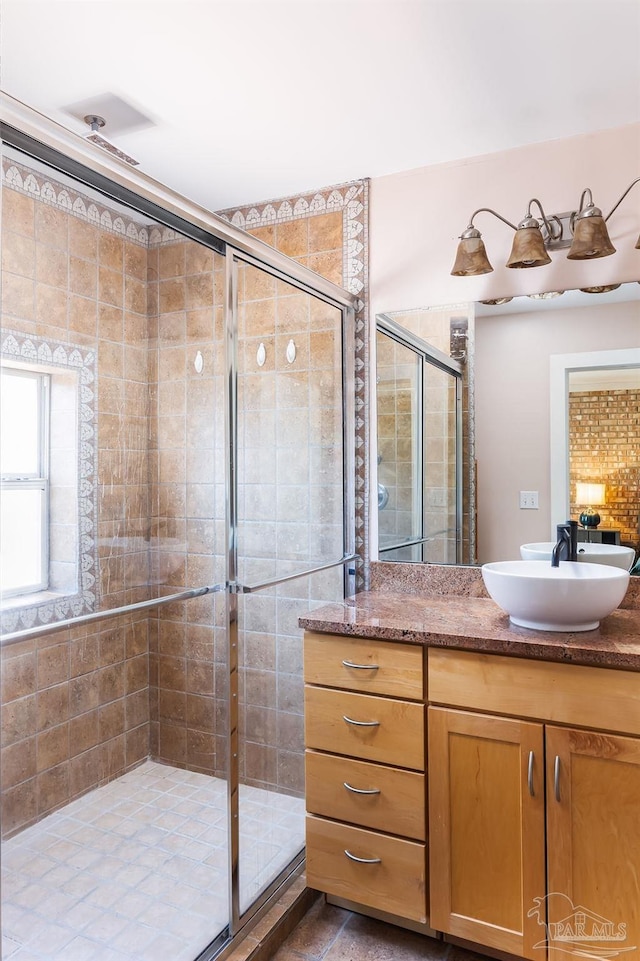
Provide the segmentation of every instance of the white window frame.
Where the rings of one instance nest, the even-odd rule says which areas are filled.
[[[38,412],[37,440],[38,450],[38,470],[32,473],[22,474],[2,473],[0,477],[0,486],[2,490],[42,490],[41,507],[41,568],[39,581],[10,590],[2,590],[3,598],[20,597],[48,589],[49,581],[50,454],[50,412],[51,376],[38,370],[3,362],[1,373],[2,377],[14,376],[28,378],[36,381],[38,394],[37,408]]]

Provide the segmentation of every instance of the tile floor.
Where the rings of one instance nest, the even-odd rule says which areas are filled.
[[[148,761],[122,777],[87,794],[2,844],[2,961],[191,961],[226,926],[228,914],[227,865],[227,789],[225,781]],[[304,801],[255,788],[240,786],[241,830],[240,850],[241,903],[244,909],[301,848],[304,836]]]
[[[445,942],[431,938],[327,904],[323,898],[316,902],[298,925],[272,957],[272,961],[488,961],[484,957]]]

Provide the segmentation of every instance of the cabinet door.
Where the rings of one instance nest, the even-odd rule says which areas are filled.
[[[545,896],[544,836],[543,737],[542,724],[430,707],[428,713],[428,754],[431,926],[438,930],[512,954],[541,961],[545,954],[533,947],[540,938],[536,917],[527,914],[536,897]]]
[[[549,893],[540,915],[546,909],[550,961],[562,961],[568,952],[602,958],[620,954],[636,961],[640,958],[640,739],[580,730],[549,727],[547,731],[547,820]],[[546,936],[541,927],[541,940]]]

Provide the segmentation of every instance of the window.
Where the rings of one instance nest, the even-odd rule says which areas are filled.
[[[91,612],[96,609],[97,531],[97,415],[96,411],[97,357],[95,347],[43,338],[15,330],[4,329],[0,335],[0,586],[3,590],[0,606],[0,634],[5,634]]]
[[[0,374],[0,472],[1,476],[0,541],[0,586],[5,597],[17,596],[47,589],[49,578],[48,548],[49,544],[48,518],[49,514],[49,416],[50,376],[36,370],[3,365]]]

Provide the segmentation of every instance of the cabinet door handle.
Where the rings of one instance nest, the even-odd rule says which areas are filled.
[[[533,778],[534,768],[534,752],[530,750],[528,761],[528,789],[531,797],[535,797],[534,782]]]
[[[344,667],[359,670],[378,670],[380,665],[374,664],[358,664],[345,659],[341,661]]]
[[[364,727],[376,727],[380,725],[380,721],[361,721],[353,719],[343,714],[344,721],[352,725]]]
[[[344,854],[352,861],[363,864],[377,864],[382,863],[382,858],[362,858],[355,855],[351,853],[348,849],[344,849]]]
[[[554,793],[556,801],[560,802],[561,798],[560,795],[560,767],[561,765],[560,756],[556,755],[554,763]]]
[[[349,791],[356,794],[361,795],[379,795],[382,791],[379,789],[359,789],[351,785],[347,782],[343,782],[344,787]]]

